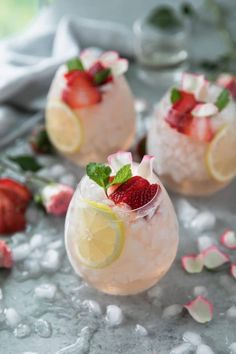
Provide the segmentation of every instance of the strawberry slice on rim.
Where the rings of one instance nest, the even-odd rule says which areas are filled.
[[[81,108],[90,106],[95,104],[101,101],[102,97],[101,93],[93,83],[91,75],[89,73],[76,70],[70,72],[65,74],[65,79],[66,77],[67,84],[66,88],[62,91],[62,100],[67,104],[73,109]]]

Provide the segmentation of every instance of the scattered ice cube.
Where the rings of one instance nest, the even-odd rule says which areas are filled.
[[[213,245],[214,245],[214,241],[213,238],[210,237],[206,235],[203,235],[198,238],[198,248],[200,252],[204,251],[205,250]]]
[[[60,267],[60,257],[58,251],[53,249],[49,249],[44,255],[41,261],[41,265],[44,270],[48,272],[53,272],[57,271]]]
[[[236,354],[236,342],[232,343],[229,347],[230,351],[230,354]]]
[[[183,308],[184,307],[178,304],[174,304],[172,305],[171,305],[165,308],[164,309],[162,313],[162,318],[168,319],[174,317],[178,315],[182,312]]]
[[[227,310],[226,314],[227,318],[234,319],[236,319],[236,306],[232,306]]]
[[[42,239],[44,239],[43,235],[39,234],[36,234],[32,236],[30,240],[30,246],[31,250],[38,248],[38,247],[42,246],[44,240]]]
[[[159,287],[161,286],[156,286],[154,287],[149,290],[148,290],[147,294],[149,298],[161,298],[161,297],[163,293],[163,289],[161,288]]]
[[[207,297],[208,295],[208,291],[206,287],[202,286],[195,286],[193,290],[193,294],[195,297],[200,296],[202,296]]]
[[[215,354],[211,348],[208,345],[202,344],[199,346],[198,346],[196,354]]]
[[[35,296],[38,298],[47,299],[51,300],[54,299],[55,295],[56,295],[57,289],[56,285],[55,285],[51,283],[45,283],[40,285],[34,289]]]
[[[54,241],[50,243],[49,243],[47,247],[50,249],[59,249],[63,247],[64,245],[63,240],[59,239],[59,240]]]
[[[34,329],[38,336],[45,338],[51,337],[52,333],[52,329],[51,324],[47,321],[43,319],[38,319],[34,324]]]
[[[55,164],[55,165],[51,167],[50,172],[50,176],[54,178],[58,178],[60,177],[66,173],[66,170],[64,166],[60,164]]]
[[[76,342],[61,349],[54,354],[87,354],[89,351],[90,344],[90,340],[95,330],[94,328],[91,328],[87,326],[82,329]]]
[[[23,260],[29,255],[30,251],[30,247],[28,243],[24,243],[20,245],[13,248],[12,252],[13,254],[13,258],[15,262],[18,262]]]
[[[25,324],[21,323],[14,329],[14,333],[15,337],[19,338],[23,338],[29,336],[31,332],[31,330],[29,326]]]
[[[106,311],[106,321],[109,326],[114,327],[112,326],[117,326],[121,324],[123,320],[123,316],[122,311],[119,306],[113,305],[108,305]]]
[[[193,348],[192,344],[188,343],[184,343],[182,344],[181,344],[171,350],[170,354],[188,354],[192,353]]]
[[[14,328],[20,323],[21,319],[20,315],[17,312],[14,308],[6,308],[4,311],[5,316],[7,325],[12,328]]]
[[[208,211],[204,211],[197,214],[193,219],[191,223],[191,228],[192,228],[197,232],[202,232],[206,230],[209,230],[213,228],[216,222],[216,218],[214,214],[212,212]]]
[[[49,180],[51,180],[51,176],[50,169],[46,167],[47,168],[43,168],[38,171],[37,174],[39,177],[45,178]]]
[[[139,324],[138,323],[135,327],[135,333],[139,336],[147,336],[148,334],[148,330],[147,332],[146,328]]]
[[[13,245],[16,245],[21,244],[26,241],[26,235],[23,233],[18,232],[20,233],[15,233],[14,236],[12,236],[11,240],[13,241]]]
[[[33,258],[29,259],[26,259],[24,262],[24,269],[28,272],[30,276],[36,277],[40,275],[41,273],[41,268],[38,260]]]
[[[67,174],[63,175],[60,179],[59,182],[65,185],[72,186],[70,187],[75,187],[76,185],[77,180],[75,176],[71,174]]]
[[[188,331],[183,334],[183,340],[186,342],[190,343],[195,346],[196,346],[200,345],[202,341],[201,336],[197,333]]]
[[[31,207],[27,209],[26,214],[26,219],[28,223],[34,224],[38,222],[39,216],[39,211],[36,207],[32,206],[29,206]]]
[[[83,302],[83,306],[87,308],[88,308],[89,312],[97,316],[101,315],[102,314],[102,310],[100,306],[97,301],[91,300],[84,300]]]
[[[199,211],[188,202],[184,199],[180,199],[177,204],[177,209],[178,217],[185,227],[188,227],[193,219],[194,218],[195,218]]]

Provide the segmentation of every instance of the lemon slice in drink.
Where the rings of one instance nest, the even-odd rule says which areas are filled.
[[[106,267],[113,263],[120,256],[123,249],[125,240],[124,229],[124,225],[121,219],[113,212],[111,208],[103,204],[92,201],[85,200],[84,206],[79,209],[78,215],[79,221],[77,237],[75,239],[75,244],[76,252],[81,263],[88,267],[97,269]]]
[[[58,101],[54,101],[49,104],[46,111],[46,126],[50,139],[55,147],[59,150],[65,153],[72,153],[79,150],[81,143],[81,124],[79,118],[67,105],[63,103]]]
[[[226,182],[230,180],[236,176],[236,132],[234,128],[230,125],[224,125],[218,132],[215,136],[211,143],[210,143],[206,153],[206,162],[208,170],[211,176],[216,180],[220,182]]]

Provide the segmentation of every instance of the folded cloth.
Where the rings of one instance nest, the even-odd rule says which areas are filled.
[[[123,25],[107,22],[64,16],[56,27],[47,25],[41,20],[39,26],[32,26],[23,34],[17,37],[6,40],[0,43],[0,105],[5,104],[11,105],[22,109],[35,111],[43,109],[45,104],[45,99],[52,79],[58,66],[66,61],[70,58],[79,54],[80,50],[85,47],[94,46],[104,49],[111,49],[116,50],[127,56],[132,56],[133,52],[132,43],[132,34],[130,30]]]

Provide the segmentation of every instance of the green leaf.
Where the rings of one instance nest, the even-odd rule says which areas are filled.
[[[130,164],[126,164],[128,165],[125,165],[121,168],[120,169],[117,173],[113,180],[110,184],[111,185],[124,183],[125,182],[132,177],[131,165]]]
[[[172,104],[176,103],[177,102],[181,99],[181,94],[179,90],[175,88],[174,87],[171,91],[171,98],[170,96]]]
[[[99,71],[95,74],[93,78],[94,82],[96,85],[100,85],[104,83],[107,79],[111,73],[111,69],[109,68],[105,68],[107,69],[102,69],[104,70]]]
[[[163,29],[163,30],[168,29],[175,29],[182,26],[182,25],[176,13],[171,7],[167,6],[159,6],[155,8],[151,11],[151,12],[147,19],[147,21],[150,25]]]
[[[100,186],[106,190],[109,184],[109,178],[111,174],[112,171],[110,167],[100,163],[89,163],[86,167],[86,172],[90,179],[91,179],[97,183]]]
[[[66,63],[68,70],[68,71],[77,70],[84,71],[84,68],[82,62],[79,58],[74,58],[70,60]]]
[[[228,104],[230,100],[230,95],[228,90],[227,89],[223,89],[222,91],[217,98],[216,102],[215,103],[216,106],[218,107],[219,111],[222,111]]]
[[[37,161],[34,156],[30,155],[19,155],[17,156],[9,156],[8,159],[12,161],[18,165],[25,171],[29,171],[36,172],[42,168],[42,167]]]

